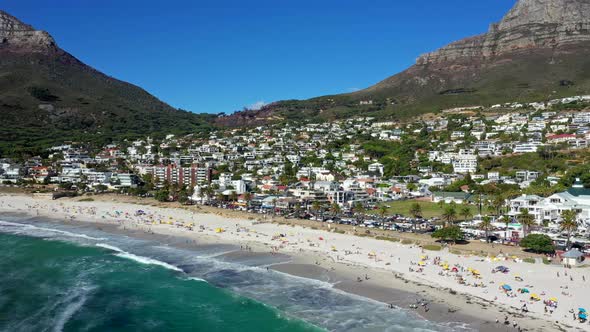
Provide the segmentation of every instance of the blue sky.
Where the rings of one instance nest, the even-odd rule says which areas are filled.
[[[139,85],[173,106],[195,112],[228,113],[256,103],[288,99],[303,99],[322,95],[348,92],[369,86],[410,66],[420,54],[433,50],[457,39],[485,32],[491,22],[498,21],[513,5],[516,0],[356,0],[192,0],[103,0],[99,1],[81,0],[4,0],[1,8],[37,28],[50,32],[61,47],[86,63],[111,76]]]

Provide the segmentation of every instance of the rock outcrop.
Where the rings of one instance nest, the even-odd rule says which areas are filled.
[[[9,50],[12,52],[39,52],[56,51],[57,47],[53,38],[45,31],[36,30],[31,26],[23,23],[19,20],[11,15],[3,11],[0,11],[0,50]]]
[[[558,51],[562,47],[581,42],[590,41],[590,0],[520,0],[500,22],[492,25],[487,33],[455,42],[434,52],[423,55],[417,61],[418,65],[434,64],[448,62],[472,60],[481,61],[511,53],[536,49],[554,49]]]

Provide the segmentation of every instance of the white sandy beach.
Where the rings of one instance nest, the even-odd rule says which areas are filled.
[[[247,219],[230,219],[212,214],[198,214],[179,208],[162,208],[114,202],[80,202],[74,199],[53,201],[47,198],[35,198],[23,195],[0,195],[0,212],[25,212],[31,214],[82,222],[106,222],[157,233],[190,237],[210,237],[220,242],[253,247],[257,250],[276,251],[293,255],[312,264],[316,263],[327,269],[341,269],[350,274],[357,272],[362,282],[412,291],[431,289],[430,295],[442,299],[450,306],[455,307],[471,315],[480,315],[491,321],[500,319],[499,328],[504,319],[503,311],[519,314],[525,303],[528,309],[523,318],[518,319],[519,324],[530,330],[590,330],[590,324],[575,322],[571,310],[577,313],[579,308],[590,308],[590,273],[588,268],[565,269],[557,265],[531,264],[508,258],[469,256],[458,256],[445,249],[441,251],[423,251],[420,247],[403,245],[399,243],[305,228],[259,222]],[[511,270],[507,274],[491,272],[493,268],[500,265],[507,266]],[[557,308],[545,308],[544,301],[552,298],[557,298]],[[486,306],[486,311],[471,303],[465,303],[465,297],[460,294],[467,295],[475,303]],[[513,292],[506,292],[501,289],[502,284],[510,285]],[[541,301],[532,301],[529,296],[534,293],[540,297]],[[458,284],[457,275],[461,275],[465,280],[464,284]],[[531,292],[523,294],[516,291],[520,288],[526,288]],[[456,291],[459,295],[450,295],[448,288]],[[471,270],[478,270],[479,276],[474,275]],[[454,266],[459,272],[450,272]],[[519,275],[523,281],[515,280]],[[450,269],[444,270],[446,264]]]

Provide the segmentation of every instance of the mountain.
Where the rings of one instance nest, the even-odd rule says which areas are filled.
[[[54,39],[46,32],[37,30],[0,10],[0,112],[2,120],[0,124],[0,154],[13,154],[22,151],[36,152],[49,145],[69,140],[88,140],[101,144],[112,139],[169,133],[187,133],[208,128],[214,115],[200,115],[175,109],[138,87],[105,75],[85,64],[58,47]]]
[[[590,0],[519,0],[500,22],[491,25],[487,33],[457,41],[436,51],[420,56],[413,66],[366,89],[354,93],[321,97],[301,101],[293,100],[274,103],[257,112],[251,111],[238,113],[218,120],[222,124],[233,125],[290,119],[316,118],[321,119],[343,118],[360,114],[386,118],[402,118],[422,113],[462,106],[489,106],[497,103],[538,101],[573,95],[586,94],[590,91]]]

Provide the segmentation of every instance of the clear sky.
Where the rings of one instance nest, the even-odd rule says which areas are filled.
[[[490,23],[498,21],[514,4],[515,0],[229,0],[51,0],[4,0],[0,8],[41,30],[49,31],[60,46],[84,62],[111,76],[139,85],[171,105],[195,112],[230,113],[245,106],[286,99],[303,99],[322,95],[348,92],[367,87],[410,66],[420,54],[433,50],[457,39],[485,32]]]

